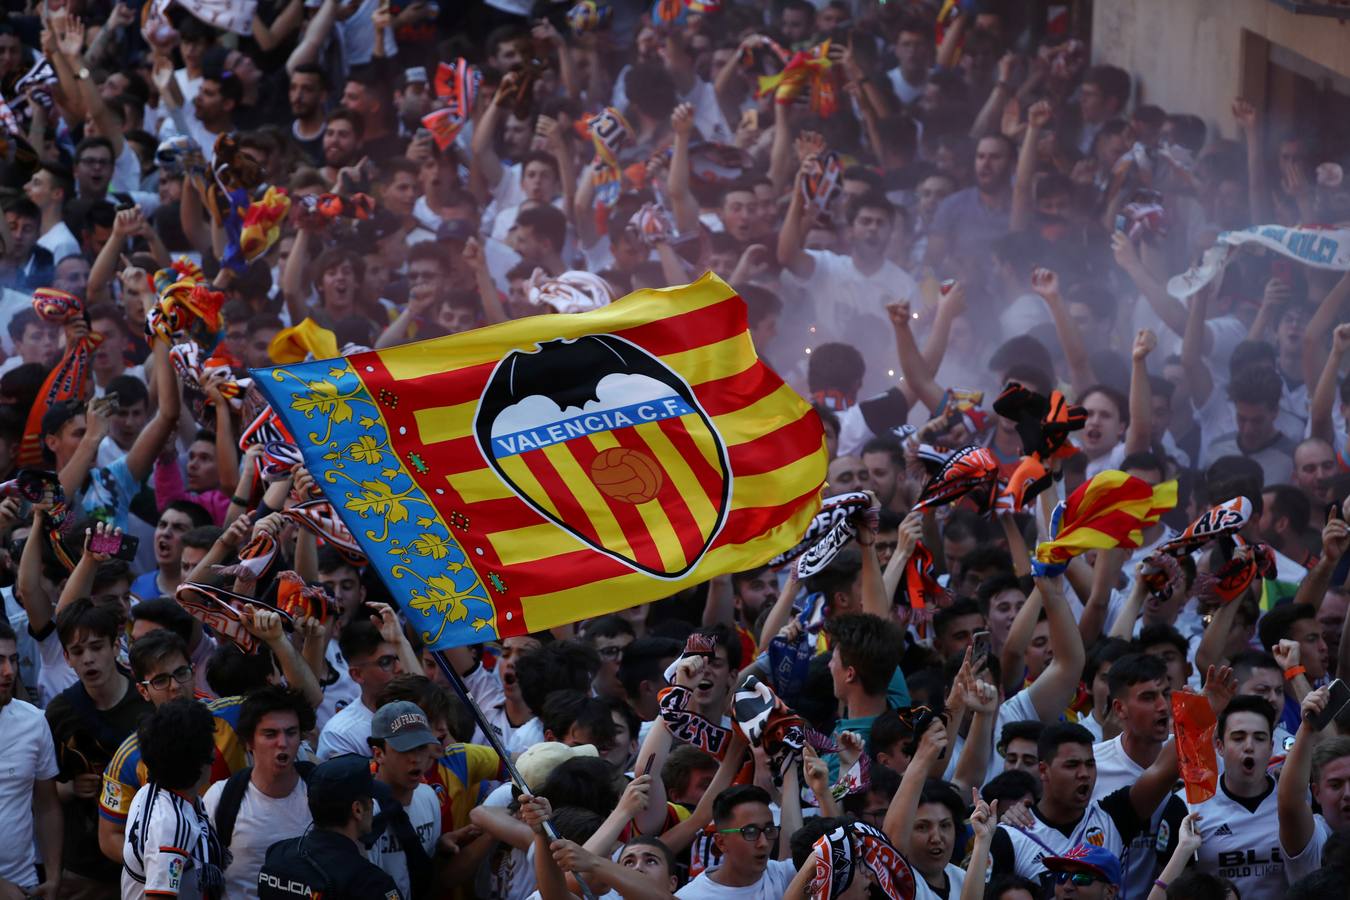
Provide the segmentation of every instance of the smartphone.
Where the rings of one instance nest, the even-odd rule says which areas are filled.
[[[978,630],[973,633],[972,638],[971,666],[973,671],[978,671],[986,662],[991,649],[991,633],[987,630]]]
[[[1118,213],[1115,218],[1115,231],[1116,231],[1128,234],[1129,226],[1128,218],[1122,213]]]
[[[1276,279],[1288,285],[1292,285],[1295,279],[1293,263],[1287,259],[1275,259],[1271,261],[1271,278]]]
[[[1350,688],[1339,678],[1329,684],[1329,694],[1327,703],[1320,715],[1312,719],[1311,723],[1314,730],[1320,731],[1326,728],[1350,703]]]
[[[114,558],[129,561],[134,560],[138,549],[139,538],[128,534],[97,534],[90,535],[89,548],[91,552],[108,554]]]

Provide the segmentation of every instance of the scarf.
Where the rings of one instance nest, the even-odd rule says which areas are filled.
[[[880,830],[859,821],[842,826],[820,837],[813,846],[815,873],[810,884],[809,893],[813,900],[835,900],[849,888],[860,870],[865,869],[872,875],[875,886],[887,900],[912,900],[917,889],[914,872],[901,854]]]
[[[42,419],[53,405],[71,401],[86,403],[93,393],[90,368],[93,350],[102,340],[101,336],[91,333],[70,343],[57,364],[46,377],[29,412],[17,459],[20,467],[36,467],[43,463],[41,436]],[[62,327],[85,316],[84,303],[73,294],[51,288],[37,288],[33,295],[33,308],[39,319]]]
[[[217,587],[199,583],[185,582],[176,589],[175,598],[179,605],[219,636],[228,640],[246,654],[251,654],[258,648],[258,642],[245,626],[244,609],[250,607],[280,612],[284,628],[293,631],[294,624],[290,615],[258,600]]]
[[[658,695],[659,714],[677,742],[689,744],[719,759],[724,758],[731,742],[732,732],[691,711],[692,693],[688,688],[674,685],[662,689]]]

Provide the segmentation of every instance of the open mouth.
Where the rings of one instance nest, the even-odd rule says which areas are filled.
[[[1075,798],[1082,802],[1086,803],[1090,799],[1091,793],[1091,786],[1087,785],[1082,785],[1075,789]]]
[[[1242,768],[1246,773],[1251,774],[1255,772],[1256,768],[1256,762],[1253,756],[1244,756],[1242,762]]]
[[[713,689],[714,685],[712,681],[706,679],[701,681],[697,684],[696,689],[701,692],[709,692]]]

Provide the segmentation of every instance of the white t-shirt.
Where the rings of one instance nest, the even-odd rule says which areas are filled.
[[[1285,863],[1286,878],[1291,885],[1321,868],[1322,851],[1333,832],[1323,816],[1319,813],[1314,815],[1314,831],[1306,846],[1297,854],[1292,854],[1281,844],[1279,849]]]
[[[1211,799],[1191,808],[1202,815],[1196,827],[1201,837],[1197,868],[1234,882],[1244,900],[1278,900],[1284,896],[1287,888],[1285,865],[1279,845],[1279,830],[1276,783],[1272,777],[1267,780],[1268,790],[1254,812],[1231,796],[1220,778],[1218,792]]]
[[[323,699],[316,711],[316,727],[321,733],[325,728],[327,723],[346,707],[353,704],[360,705],[361,690],[351,677],[348,666],[336,641],[329,641],[325,651],[325,658],[330,670],[337,673],[337,679],[330,684],[322,685]]]
[[[321,762],[338,755],[352,753],[367,756],[372,756],[368,741],[374,712],[358,699],[333,715],[321,732],[315,757]]]
[[[1122,872],[1126,896],[1147,897],[1158,857],[1154,851],[1163,812],[1167,805],[1166,799],[1152,814],[1148,828],[1129,844],[1122,859]],[[1093,748],[1097,771],[1097,778],[1094,791],[1094,800],[1099,800],[1114,792],[1137,782],[1146,770],[1127,755],[1123,747],[1121,734],[1112,739],[1095,744]]]
[[[5,840],[0,843],[0,877],[22,888],[34,887],[37,883],[32,802],[35,781],[55,778],[58,772],[51,732],[43,712],[29,703],[14,698],[0,710],[0,804],[0,822],[4,822]]]
[[[797,869],[791,860],[770,860],[764,873],[758,882],[747,887],[729,887],[715,882],[710,876],[716,873],[719,869],[712,869],[701,874],[674,895],[682,900],[777,900],[783,896],[796,874]]]
[[[54,263],[59,262],[64,258],[71,255],[78,255],[80,251],[79,244],[75,236],[63,221],[60,221],[38,239],[37,243],[52,253]]]
[[[544,741],[544,730],[540,719],[536,716],[525,723],[511,733],[507,746],[508,753],[514,755],[522,753],[536,744]]]
[[[150,781],[138,790],[129,809],[123,851],[121,886],[123,900],[143,900],[148,892],[157,895],[167,894],[184,898],[204,896],[204,885],[224,880],[218,868],[219,854],[210,852],[215,840],[200,801],[190,801]]]
[[[953,863],[949,863],[944,870],[948,883],[948,889],[944,900],[959,900],[963,887],[966,874],[965,870]],[[940,896],[915,869],[915,877],[916,889],[915,900],[940,900]]]
[[[999,706],[994,729],[990,741],[990,751],[984,784],[1004,771],[1004,759],[995,751],[998,738],[1006,724],[1018,721],[1039,721],[1040,717],[1029,695],[1028,691],[1024,689],[1009,697]],[[954,776],[956,764],[964,747],[965,739],[958,735],[952,746],[947,769],[944,773],[943,778],[949,780]]]
[[[433,857],[441,831],[440,803],[437,794],[430,785],[420,783],[415,790],[411,801],[406,808],[412,826],[428,857]],[[406,855],[393,832],[392,826],[387,826],[376,843],[368,852],[368,859],[392,877],[404,897],[412,897],[410,877]],[[375,809],[378,815],[379,805],[377,801]]]
[[[289,796],[280,799],[267,796],[250,782],[241,801],[231,838],[229,849],[232,858],[225,872],[228,897],[234,900],[245,898],[256,900],[258,876],[269,847],[276,842],[301,836],[313,821],[307,803],[307,786],[301,779]],[[220,780],[211,785],[203,799],[207,814],[214,823],[217,808],[227,780]]]
[[[885,390],[895,381],[885,373],[898,370],[894,333],[886,308],[887,304],[904,301],[916,302],[919,296],[916,282],[906,271],[887,260],[873,273],[865,275],[858,270],[851,255],[844,255],[825,250],[805,250],[815,265],[812,274],[803,280],[786,269],[782,275],[782,285],[802,295],[814,305],[814,323],[813,346],[832,341],[845,342],[857,348],[867,363],[862,393],[868,394]]]
[[[38,699],[45,706],[60,693],[77,682],[78,677],[65,658],[54,623],[50,623],[48,633],[41,640],[35,637],[40,666],[37,682]],[[29,633],[33,634],[30,626]]]

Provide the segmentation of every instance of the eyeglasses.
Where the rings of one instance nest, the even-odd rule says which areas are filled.
[[[1075,887],[1085,887],[1104,880],[1092,874],[1083,872],[1058,872],[1055,876],[1055,880],[1056,884],[1063,884],[1070,881]]]
[[[748,825],[738,828],[718,829],[717,833],[724,834],[738,833],[746,842],[755,843],[762,834],[769,841],[777,840],[781,829],[776,825],[761,826],[757,825]]]
[[[390,654],[358,664],[359,666],[374,665],[381,670],[386,672],[391,671],[398,661],[398,656]]]
[[[612,660],[621,658],[623,651],[623,647],[619,646],[605,646],[597,649],[598,655],[603,659]]]
[[[193,677],[194,672],[192,664],[188,664],[178,668],[170,673],[162,673],[140,683],[156,690],[164,690],[170,687],[171,681],[180,684],[188,683]]]

